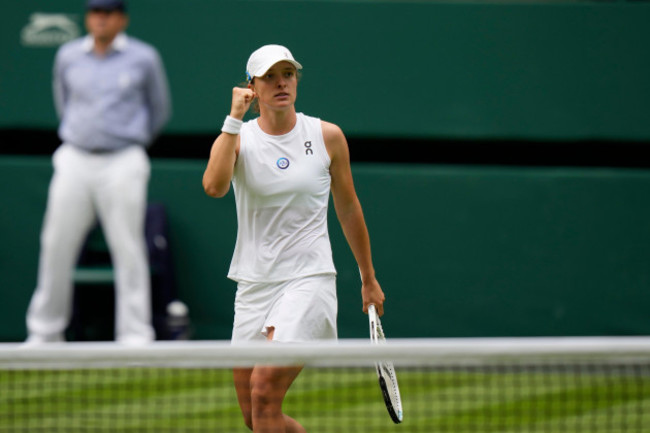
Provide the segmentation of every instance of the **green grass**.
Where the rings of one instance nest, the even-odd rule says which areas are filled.
[[[633,433],[650,432],[650,375],[632,375],[623,371],[606,374],[596,371],[576,376],[558,370],[530,371],[524,375],[511,372],[398,370],[404,409],[404,422],[397,426],[392,423],[385,409],[374,371],[370,368],[339,371],[306,368],[294,384],[285,401],[284,410],[303,424],[309,432],[435,432],[474,433],[502,432]],[[127,374],[122,370],[44,371],[0,371],[0,432],[97,433],[102,432],[246,432],[238,408],[230,371],[194,369],[129,369]]]

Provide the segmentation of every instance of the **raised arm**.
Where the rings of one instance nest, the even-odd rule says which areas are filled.
[[[203,176],[203,186],[205,191],[209,196],[219,198],[225,196],[229,190],[236,160],[239,152],[240,142],[240,135],[233,133],[221,132],[215,141],[212,146],[208,163]],[[243,88],[235,87],[233,91],[232,103],[230,117],[241,121],[251,104],[255,96],[252,90]]]
[[[359,267],[362,283],[362,291],[363,311],[367,313],[368,305],[374,303],[379,314],[383,316],[383,304],[385,296],[376,278],[372,260],[369,236],[361,205],[357,196],[354,186],[351,170],[348,145],[344,135],[339,126],[326,122],[322,122],[323,134],[330,159],[331,188],[335,210],[345,236]]]

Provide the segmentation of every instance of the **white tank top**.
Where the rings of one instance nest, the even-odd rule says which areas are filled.
[[[236,203],[238,223],[237,239],[228,277],[236,281],[267,282],[283,281],[304,276],[336,272],[333,262],[327,224],[328,207],[331,181],[329,170],[330,163],[323,137],[320,120],[297,112],[297,122],[293,130],[284,135],[274,136],[263,133],[255,118],[242,125],[240,148],[232,180]]]

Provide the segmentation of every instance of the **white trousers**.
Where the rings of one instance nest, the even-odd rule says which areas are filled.
[[[116,292],[115,330],[116,340],[125,343],[145,343],[154,339],[155,335],[151,322],[150,277],[144,230],[148,183],[150,175],[150,163],[145,150],[137,145],[113,153],[93,154],[82,151],[68,144],[62,144],[53,155],[54,172],[50,185],[46,211],[42,230],[37,283],[27,314],[28,341],[62,341],[64,332],[70,321],[73,295],[73,273],[85,238],[98,219],[101,225],[110,251],[114,269]]]

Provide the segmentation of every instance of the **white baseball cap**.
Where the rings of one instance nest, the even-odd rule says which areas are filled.
[[[296,67],[296,69],[302,69],[302,65],[296,61],[290,51],[285,46],[271,44],[263,46],[252,53],[247,63],[246,70],[246,75],[249,82],[255,77],[258,77],[263,75],[275,64],[282,61],[287,61]]]

